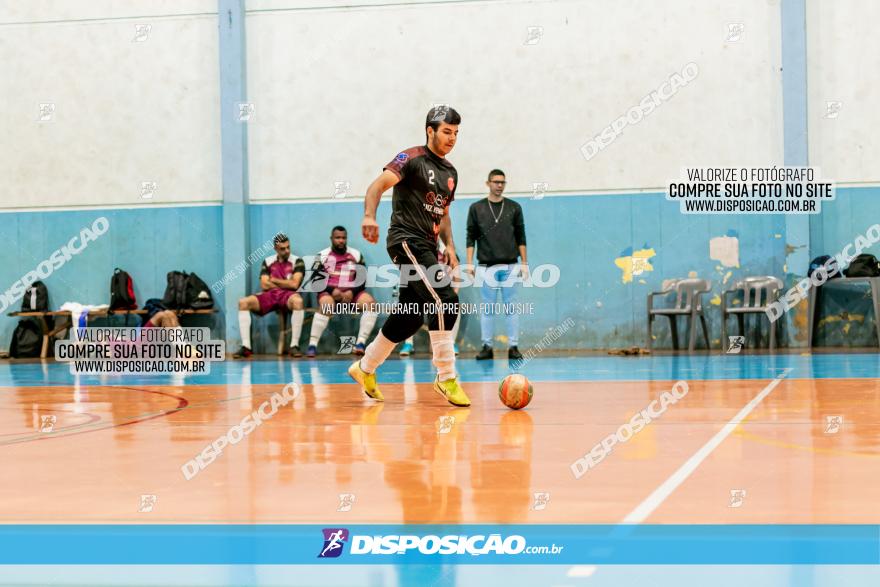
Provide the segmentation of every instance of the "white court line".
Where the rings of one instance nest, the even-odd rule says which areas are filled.
[[[754,409],[787,375],[792,369],[786,368],[747,404],[718,432],[663,483],[623,519],[623,524],[640,524],[657,509],[696,469],[735,429]]]

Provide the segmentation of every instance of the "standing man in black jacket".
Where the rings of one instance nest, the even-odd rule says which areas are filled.
[[[518,349],[519,317],[510,307],[516,300],[515,273],[518,268],[517,263],[521,262],[522,278],[526,279],[528,268],[524,219],[521,207],[518,203],[503,196],[507,178],[502,170],[495,169],[490,172],[486,183],[489,188],[489,196],[472,204],[469,209],[467,225],[467,265],[472,267],[475,242],[477,246],[477,260],[484,277],[481,288],[482,300],[488,309],[481,316],[481,329],[482,349],[476,358],[482,360],[493,358],[493,320],[498,291],[500,290],[505,308],[509,350],[508,358],[514,360],[523,359]]]

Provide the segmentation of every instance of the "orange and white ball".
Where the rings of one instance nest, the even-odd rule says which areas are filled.
[[[510,374],[501,381],[498,391],[500,400],[508,407],[515,410],[521,409],[527,406],[531,401],[533,394],[533,389],[528,379],[523,374]]]

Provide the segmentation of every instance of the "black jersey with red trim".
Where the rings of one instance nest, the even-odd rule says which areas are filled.
[[[446,208],[453,200],[458,181],[457,171],[450,161],[436,155],[425,146],[418,146],[402,151],[382,169],[389,170],[401,179],[393,188],[391,220],[387,240],[387,247],[412,239],[430,243],[431,247],[436,247],[439,225]]]

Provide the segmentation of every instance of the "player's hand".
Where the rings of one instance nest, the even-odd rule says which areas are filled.
[[[450,270],[450,273],[454,272],[459,265],[459,261],[457,256],[455,252],[447,249],[445,254],[446,258],[447,264]]]
[[[379,229],[378,224],[374,218],[365,215],[362,221],[362,235],[364,239],[373,244],[377,243],[379,238]]]
[[[521,274],[524,281],[529,279],[529,267],[527,263],[522,263],[520,267],[521,267]]]

